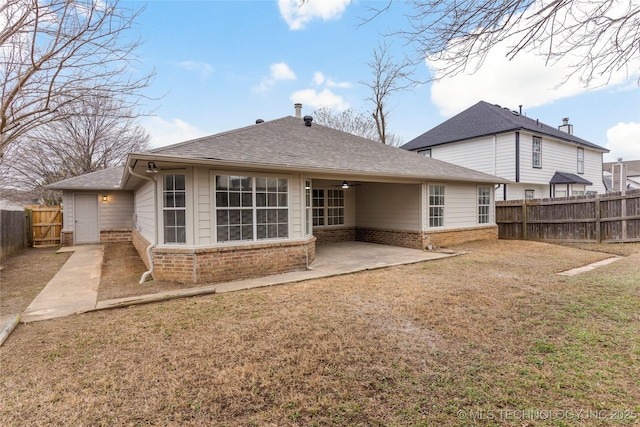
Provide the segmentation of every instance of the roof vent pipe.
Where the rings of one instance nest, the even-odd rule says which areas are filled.
[[[296,103],[294,104],[295,112],[295,116],[296,118],[300,118],[302,117],[301,112],[302,108],[302,104],[300,103]]]
[[[308,116],[304,116],[303,121],[304,119],[305,126],[310,127],[312,123],[314,117],[306,115]]]

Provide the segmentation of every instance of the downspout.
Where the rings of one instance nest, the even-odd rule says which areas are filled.
[[[154,186],[153,190],[154,208],[154,215],[155,241],[148,246],[146,250],[147,258],[150,266],[148,271],[144,272],[138,284],[143,284],[147,279],[153,272],[154,268],[153,257],[151,252],[157,244],[158,223],[157,216],[156,206],[157,190],[157,181],[147,176],[141,175],[134,172],[131,166],[128,166],[128,170],[130,174],[139,178],[153,182]]]

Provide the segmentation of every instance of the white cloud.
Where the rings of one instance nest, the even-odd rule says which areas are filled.
[[[150,143],[152,147],[160,147],[208,135],[212,133],[198,128],[178,118],[166,120],[158,116],[153,116],[142,120],[142,125],[150,135],[151,139]]]
[[[296,80],[297,78],[295,74],[287,64],[283,62],[279,62],[270,65],[270,73],[268,77],[264,77],[261,81],[259,85],[253,88],[253,91],[261,93],[270,91],[273,87],[278,81],[289,80]]]
[[[606,161],[616,161],[619,156],[626,160],[640,160],[640,123],[631,122],[629,123],[619,123],[607,130],[607,139],[606,148],[612,151],[604,156]]]
[[[210,64],[193,61],[184,61],[177,64],[178,67],[188,71],[195,71],[199,73],[201,78],[205,79],[209,77],[213,71],[213,67]]]
[[[349,104],[344,101],[342,97],[333,93],[329,89],[325,89],[320,92],[313,89],[306,89],[295,92],[291,95],[290,100],[295,103],[301,103],[305,106],[309,106],[315,109],[325,107],[331,108],[340,111],[345,110],[349,108]]]
[[[313,81],[315,85],[319,86],[324,84],[330,88],[349,88],[353,85],[349,82],[336,82],[330,78],[326,78],[323,73],[318,71],[314,73]]]
[[[325,78],[322,72],[315,72],[314,75],[314,79],[313,77],[314,82],[316,85],[320,85],[324,83],[325,79]]]
[[[299,0],[278,0],[278,5],[282,18],[286,21],[289,26],[290,30],[299,30],[304,28],[306,24],[314,19],[318,18],[324,21],[340,18],[352,0],[308,0],[302,5]]]
[[[556,62],[551,62],[545,66],[546,56],[534,51],[522,51],[510,62],[506,56],[509,49],[516,42],[509,40],[495,44],[479,68],[479,60],[470,60],[468,70],[478,70],[472,74],[461,74],[451,77],[446,77],[433,83],[431,90],[431,99],[439,108],[442,116],[449,116],[458,112],[481,100],[502,105],[513,106],[523,104],[528,108],[544,105],[560,99],[574,96],[587,91],[577,75],[563,82],[572,71],[572,66],[577,59],[587,55],[586,48],[577,48],[570,54],[564,55]],[[637,71],[627,74],[627,70],[640,70],[640,64],[628,64],[628,69],[619,70],[610,75],[594,75],[594,79],[590,84],[592,90],[623,85],[637,78]],[[431,61],[427,59],[426,64],[432,71],[436,79],[441,77],[438,71],[447,62],[439,61]],[[445,52],[444,57],[456,55],[452,52]]]

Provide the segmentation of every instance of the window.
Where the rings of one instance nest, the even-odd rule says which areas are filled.
[[[444,227],[445,188],[444,185],[429,185],[428,207],[429,215],[429,227]]]
[[[311,181],[305,179],[305,235],[312,235],[312,198]]]
[[[164,243],[168,244],[173,243],[183,244],[186,243],[186,194],[185,175],[164,175],[163,180],[163,217]]]
[[[532,164],[533,168],[541,168],[542,166],[541,151],[541,145],[542,141],[540,137],[535,137],[534,135],[533,139],[532,148]]]
[[[340,189],[327,189],[313,189],[313,226],[322,226],[326,225],[331,226],[344,224],[344,190]]]
[[[327,211],[326,215],[327,221],[327,225],[344,225],[344,190],[327,190]]]
[[[488,224],[490,221],[491,193],[491,189],[488,187],[478,187],[478,224]]]
[[[525,199],[527,200],[531,200],[535,198],[535,190],[531,189],[526,189],[525,192]]]
[[[431,149],[423,149],[418,151],[418,154],[422,155],[426,157],[432,157],[432,154]]]
[[[233,241],[247,241],[280,238],[288,238],[288,180],[284,178],[275,178],[236,176],[216,176],[215,188],[216,212],[216,233],[218,242]]]
[[[579,174],[583,174],[584,172],[584,148],[578,147],[577,150],[577,173]]]
[[[324,206],[325,208],[324,191],[326,190],[320,189],[313,189],[313,198],[312,202],[313,208],[313,226],[325,226],[325,219]]]

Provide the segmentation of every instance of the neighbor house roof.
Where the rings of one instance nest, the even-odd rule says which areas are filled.
[[[124,169],[124,165],[94,172],[60,181],[46,186],[47,189],[62,190],[110,190],[119,189]]]
[[[609,150],[563,131],[525,116],[515,111],[482,101],[476,104],[428,131],[402,146],[406,150],[415,150],[476,138],[509,132],[524,130],[552,137],[582,146],[606,152]]]
[[[627,166],[627,176],[640,176],[640,160],[633,160],[631,161],[624,161],[621,163]],[[619,163],[617,162],[604,162],[603,165],[603,171],[611,172],[612,165]]]
[[[561,172],[555,172],[555,173],[550,181],[550,184],[576,184],[593,185],[593,183],[577,175],[571,173]]]
[[[296,171],[311,173],[334,173],[355,175],[429,179],[494,183],[506,183],[510,181],[393,147],[317,124],[306,126],[302,119],[289,116],[238,129],[151,150],[147,152],[130,154],[128,164],[135,165],[135,161],[151,159],[192,163],[226,165]]]

